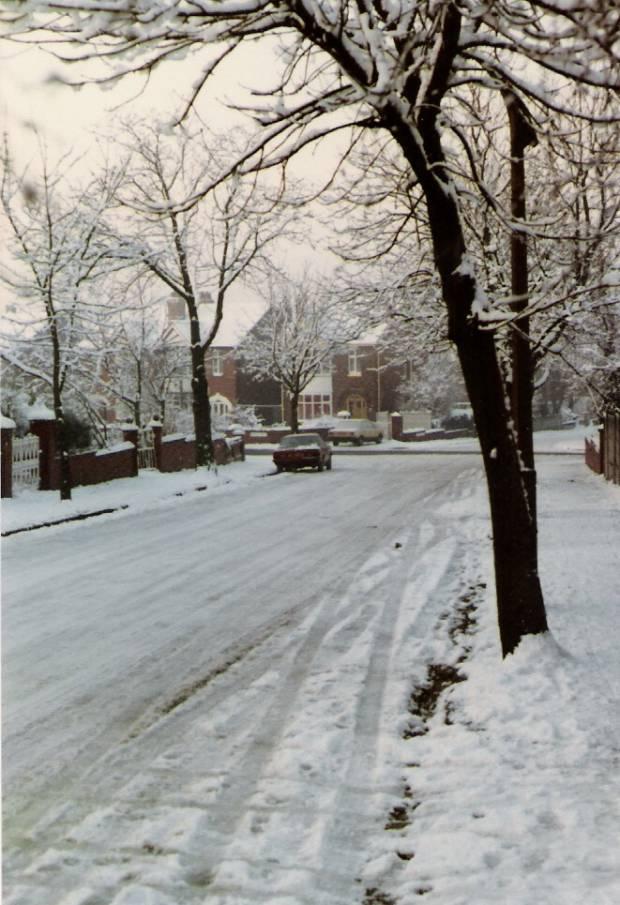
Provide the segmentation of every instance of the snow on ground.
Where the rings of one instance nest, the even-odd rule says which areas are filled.
[[[183,488],[172,480],[165,493],[152,489],[123,514],[8,538],[9,586],[4,642],[11,676],[29,632],[26,595],[16,611],[15,564],[36,556],[40,584],[59,578],[58,555],[69,541],[79,583],[64,590],[67,636],[78,621],[71,612],[89,588],[89,613],[96,604],[98,581],[113,567],[117,583],[140,566],[112,540],[116,527],[156,545],[162,507],[173,547],[162,567],[162,589],[142,629],[127,620],[111,638],[110,657],[124,641],[145,644],[186,622],[183,578],[164,577],[167,565],[196,557],[181,526],[199,539],[214,585],[210,636],[216,642],[215,615],[235,602],[237,625],[247,639],[210,667],[202,681],[175,680],[173,655],[162,647],[156,657],[168,682],[167,706],[147,706],[130,731],[83,763],[78,745],[75,776],[69,771],[6,832],[6,905],[357,905],[408,905],[422,896],[431,905],[615,905],[620,899],[618,759],[620,675],[617,653],[620,558],[620,489],[589,473],[578,456],[547,456],[539,461],[541,569],[553,637],[529,639],[502,664],[494,614],[486,502],[479,467],[470,456],[339,456],[331,473],[255,478],[271,469],[262,455],[220,471],[217,480],[231,476],[222,491],[174,497]],[[227,510],[244,565],[236,579],[230,556],[218,558]],[[440,671],[459,680],[430,703],[419,693]],[[32,695],[45,695],[49,665],[40,666],[27,656]],[[76,734],[94,706],[74,700],[69,729]],[[123,694],[140,678],[153,689],[149,658],[144,653]],[[35,747],[43,742],[38,718],[24,737]],[[79,669],[87,668],[87,650],[67,683],[79,691]],[[151,606],[134,579],[130,591],[142,609]],[[186,661],[199,650],[169,637]],[[151,558],[149,592],[158,586],[157,563]],[[187,627],[201,644],[199,623],[190,615]],[[267,629],[258,618],[268,602],[272,608]],[[19,782],[6,793],[9,805],[19,797]],[[104,685],[96,698],[105,722]],[[203,500],[211,499],[212,527]],[[103,588],[108,604],[115,583]],[[202,580],[196,563],[191,581]]]
[[[133,513],[169,503],[179,494],[185,495],[204,490],[223,492],[227,487],[231,490],[240,485],[271,472],[271,453],[275,445],[260,444],[248,447],[250,453],[263,454],[258,460],[251,454],[245,462],[219,468],[212,471],[202,470],[163,474],[150,470],[140,471],[138,478],[125,478],[99,485],[73,488],[71,501],[60,502],[57,491],[42,492],[30,490],[17,490],[14,499],[1,500],[0,523],[3,534],[26,528],[103,510],[128,507]],[[409,452],[417,454],[425,452],[478,452],[479,448],[477,438],[464,438],[455,440],[423,441],[409,444],[396,441],[384,441],[380,447],[369,446],[353,450],[343,446],[335,455],[344,454],[371,455],[387,451]],[[584,437],[593,435],[594,429],[579,426],[571,430],[537,432],[535,436],[536,451],[544,453],[555,452],[583,453]]]
[[[118,510],[125,506],[133,513],[173,504],[179,495],[192,495],[197,492],[221,493],[251,482],[258,476],[268,474],[272,469],[268,460],[252,459],[211,470],[201,469],[165,474],[152,470],[140,471],[136,478],[124,478],[97,485],[73,488],[71,501],[60,501],[58,491],[18,490],[14,498],[2,500],[1,513],[2,534],[34,526],[54,522],[104,510]]]
[[[430,440],[407,442],[386,439],[379,445],[366,445],[360,449],[344,444],[338,448],[342,451],[355,452],[355,454],[379,454],[387,451],[417,454],[432,452],[454,453],[459,452],[479,452],[479,444],[476,437],[462,437],[464,438]],[[535,451],[542,454],[557,453],[583,453],[585,437],[598,437],[598,430],[592,426],[577,425],[573,429],[538,431],[534,433]],[[256,452],[275,448],[277,444],[250,444],[245,447]]]
[[[399,804],[405,809],[401,826],[381,838],[364,874],[367,887],[380,889],[386,897],[375,902],[413,902],[419,894],[436,905],[530,905],[581,905],[611,905],[620,901],[620,857],[617,843],[620,829],[620,673],[617,650],[620,616],[620,490],[595,477],[570,460],[553,460],[540,465],[541,569],[552,636],[527,639],[503,665],[498,664],[496,619],[491,593],[476,612],[477,628],[469,642],[473,648],[466,663],[458,665],[459,650],[448,639],[435,661],[455,665],[468,680],[452,685],[417,738],[394,742],[392,756],[400,765],[404,793]]]

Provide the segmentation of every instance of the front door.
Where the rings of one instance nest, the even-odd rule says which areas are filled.
[[[350,413],[352,418],[361,419],[367,418],[367,403],[365,398],[359,394],[352,394],[347,397],[346,406]]]

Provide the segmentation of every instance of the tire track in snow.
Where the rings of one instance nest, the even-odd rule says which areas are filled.
[[[306,613],[304,599],[293,614],[290,606],[272,623],[275,629],[209,685],[122,748],[108,737],[94,764],[75,785],[75,776],[67,775],[66,797],[73,806],[60,820],[51,812],[36,836],[30,856],[40,853],[21,874],[49,905],[51,890],[73,889],[79,905],[110,905],[127,885],[136,882],[136,901],[148,901],[148,889],[163,903],[222,903],[302,901],[343,905],[334,889],[346,889],[349,903],[355,872],[329,858],[329,832],[335,809],[366,822],[384,813],[377,803],[394,790],[366,778],[363,752],[376,761],[379,753],[364,731],[364,720],[380,719],[387,665],[394,660],[394,635],[409,628],[415,637],[424,632],[425,618],[421,608],[413,621],[402,613],[412,604],[408,589],[412,570],[425,571],[445,543],[445,526],[423,523],[412,554],[407,535],[393,524],[384,550],[372,556],[351,580],[361,550],[375,546],[367,521],[403,521],[396,506],[384,507],[380,515],[355,520],[348,530],[358,549],[327,572],[322,562],[321,586],[334,583],[316,611]],[[417,495],[416,506],[431,507],[457,486],[440,478]],[[290,861],[276,865],[269,853],[272,842],[281,848],[283,839],[290,839]],[[183,659],[194,664],[187,674],[205,676],[195,665],[196,645],[191,637],[183,648]],[[284,589],[281,558],[267,563],[268,579]],[[429,604],[428,624],[435,607],[421,584],[414,606]],[[323,721],[327,731],[319,745],[307,733]],[[314,763],[304,750],[305,742],[320,755]],[[405,583],[405,595],[393,595],[393,587]],[[317,894],[304,898],[303,889],[315,887]],[[239,587],[252,573],[242,569]],[[349,511],[355,512],[355,496],[350,493]],[[375,491],[367,495],[369,502],[381,498]],[[252,628],[246,636],[259,638],[258,629]],[[55,786],[55,796],[63,797],[63,787]],[[358,775],[359,783],[350,782],[349,772]],[[404,545],[397,553],[393,546],[396,539]],[[35,905],[35,899],[26,897],[23,905]],[[367,686],[374,690],[365,702]],[[334,543],[330,534],[323,546]]]
[[[224,551],[232,566],[220,569],[219,576],[210,577],[203,564],[191,564],[182,570],[154,570],[156,575],[140,584],[140,575],[136,569],[136,585],[130,596],[134,604],[128,612],[125,586],[122,601],[108,609],[105,641],[113,656],[101,657],[95,685],[76,698],[74,673],[80,648],[73,650],[82,635],[86,652],[90,625],[72,625],[70,640],[63,625],[55,635],[46,631],[31,657],[42,657],[46,648],[72,646],[72,670],[64,676],[41,682],[35,694],[28,694],[29,676],[21,677],[22,694],[11,696],[12,708],[27,708],[20,730],[27,749],[37,756],[40,766],[25,777],[7,812],[14,814],[28,797],[32,803],[20,822],[27,825],[38,818],[48,803],[40,791],[50,765],[65,760],[67,765],[55,778],[54,795],[64,788],[68,794],[81,765],[91,764],[117,745],[146,712],[147,721],[158,717],[162,695],[167,702],[182,689],[219,668],[232,655],[228,647],[220,657],[222,642],[218,636],[211,637],[212,620],[208,611],[200,622],[182,596],[184,588],[202,583],[210,589],[204,594],[207,608],[230,606],[231,601],[241,602],[251,631],[246,632],[241,643],[251,647],[253,635],[260,638],[270,621],[258,616],[247,593],[255,579],[257,557],[262,563],[261,583],[272,588],[273,595],[287,601],[290,597],[290,587],[305,586],[308,566],[303,557],[304,537],[298,533],[292,539],[291,564],[283,575],[281,557],[266,556],[275,543],[270,534],[258,535],[251,559],[239,561],[236,547]],[[113,728],[108,724],[93,727],[95,731],[88,738],[82,735],[79,713],[94,705],[99,696],[114,697],[117,714]],[[353,546],[334,564],[327,557],[320,580],[341,587],[343,574],[356,567],[361,552]],[[202,506],[195,502],[192,507],[185,505],[183,514],[194,519],[184,519],[185,533],[207,528],[210,522]],[[131,642],[132,662],[119,676],[113,653],[115,632],[123,643]],[[154,655],[150,634],[144,631],[144,618],[162,621],[167,636]],[[67,730],[59,751],[55,732],[46,732],[37,715],[44,712],[51,727],[62,709]],[[152,540],[128,547],[125,563],[150,560]],[[283,607],[284,613],[315,604],[313,592],[296,592],[293,605]],[[90,573],[77,584],[77,593],[91,585],[100,593],[100,582],[105,580],[109,591],[110,576],[94,579]],[[17,713],[5,712],[8,730],[5,739],[8,748]],[[351,527],[366,547],[373,541],[367,530]],[[329,536],[314,548],[318,557],[331,543]],[[49,601],[37,608],[37,619],[44,620],[44,609],[52,605]],[[90,538],[85,555],[90,563],[95,535]],[[177,601],[173,620],[167,598]],[[116,629],[116,609],[123,612]],[[46,599],[42,592],[34,595],[34,600]],[[97,566],[106,560],[99,555],[95,560]],[[138,688],[145,687],[145,695],[135,694]],[[67,713],[76,714],[69,724]],[[107,525],[104,532],[112,531],[115,526]],[[142,677],[149,674],[148,688]],[[238,618],[243,623],[243,611]]]
[[[107,725],[80,746],[76,743],[72,750],[66,751],[67,766],[55,775],[52,799],[38,792],[29,806],[21,809],[19,825],[11,827],[11,833],[5,832],[5,844],[28,845],[27,839],[19,834],[19,826],[31,826],[41,819],[50,805],[60,798],[66,802],[76,797],[88,807],[89,795],[83,791],[86,785],[107,783],[104,776],[96,777],[100,763],[105,768],[108,756],[132,737],[140,734],[161,720],[172,701],[185,691],[192,681],[199,687],[208,684],[205,680],[220,673],[261,645],[274,633],[291,627],[303,619],[307,610],[316,604],[312,592],[296,599],[295,604],[274,619],[261,623],[257,631],[248,632],[222,652],[218,649],[215,659],[207,656],[205,664],[206,673],[198,670],[196,664],[205,659],[204,641],[194,633],[186,642],[176,637],[158,652],[161,660],[162,691],[166,694],[150,707],[120,688],[120,700],[127,698],[127,707],[121,720],[117,719],[114,731]],[[346,575],[357,563],[360,554],[356,551],[339,564],[340,580],[334,583],[331,599],[340,597],[349,581]],[[248,585],[253,567],[248,562],[227,586],[227,595],[232,596]],[[40,724],[33,722],[30,730],[27,724],[22,731],[32,738],[33,749],[40,755],[47,743]],[[152,655],[145,653],[122,679],[131,690],[133,677],[137,678]],[[51,719],[62,695],[57,684],[44,691],[50,702]],[[175,670],[176,674],[166,678],[166,664],[180,658],[188,667],[183,671]],[[56,821],[60,813],[56,810],[43,821],[43,826]],[[43,768],[49,760],[53,762],[56,756],[55,748],[50,746]],[[19,797],[13,804],[13,814],[21,803]],[[268,581],[272,579],[272,569],[268,569],[265,576]],[[62,742],[69,748],[71,735]],[[72,688],[71,677],[67,677],[67,686]],[[175,691],[170,691],[170,678],[174,684]],[[81,704],[88,706],[87,698],[83,698]],[[61,813],[67,809],[63,803]]]
[[[194,776],[203,775],[203,784],[199,791],[177,794],[175,803],[187,812],[201,800],[196,838],[186,845],[187,850],[196,853],[184,867],[184,873],[189,879],[208,875],[203,853],[214,841],[205,842],[205,820],[212,827],[214,823],[226,849],[227,840],[234,837],[238,829],[255,812],[244,808],[263,772],[261,765],[267,763],[278,742],[278,725],[281,735],[286,726],[286,715],[282,702],[288,700],[287,713],[296,707],[293,685],[301,687],[307,679],[310,666],[328,635],[333,636],[327,659],[333,657],[333,643],[343,647],[354,642],[356,633],[364,631],[369,614],[360,611],[357,605],[358,590],[368,594],[386,575],[387,556],[380,553],[370,560],[358,575],[348,594],[337,592],[323,600],[320,612],[310,614],[297,629],[297,643],[291,645],[281,631],[274,650],[286,659],[286,668],[277,675],[276,698],[268,697],[261,702],[259,694],[251,695],[246,707],[239,707],[238,688],[228,686],[224,702],[232,705],[227,723],[218,725],[216,750],[212,751],[213,761],[225,764],[224,775],[219,771],[206,777],[206,785],[212,784],[211,795],[207,796],[209,816],[205,818],[204,763],[190,763],[174,750],[160,760],[161,776],[167,768],[184,763],[183,772]],[[114,807],[99,813],[95,821],[110,834],[110,824],[114,825],[113,835],[118,841],[121,853],[117,859],[110,859],[120,871],[129,850],[138,858],[142,847],[157,848],[157,843],[151,843],[147,827],[142,846],[131,843],[138,831],[142,809],[149,803],[142,795],[138,800],[131,797],[137,793],[129,789],[120,796],[133,802],[131,819]],[[63,870],[67,871],[67,862],[80,861],[79,851],[95,854],[100,847],[91,817],[73,829],[68,817],[61,821],[71,842],[63,857]],[[108,798],[105,777],[96,770],[89,777],[99,797]],[[102,771],[113,775],[118,764],[115,758],[104,758],[100,765]],[[213,724],[206,726],[207,738],[203,741],[213,747]],[[169,720],[163,720],[155,730],[170,733]],[[55,818],[52,825],[57,836],[60,825]],[[248,722],[245,731],[240,733],[238,723]],[[187,889],[183,901],[194,901]],[[36,839],[40,847],[45,847],[43,836]],[[201,750],[200,745],[192,744],[190,750]],[[227,816],[235,813],[240,816],[231,821]],[[261,681],[259,677],[250,686],[250,690]],[[330,792],[333,786],[328,779],[326,787]],[[55,851],[51,836],[47,844]],[[239,664],[237,670],[242,673],[244,664]],[[177,721],[182,724],[182,713]]]
[[[393,725],[387,724],[386,692],[391,671],[386,667],[394,657],[394,648],[399,647],[398,630],[406,625],[409,638],[425,639],[428,629],[437,618],[437,603],[431,595],[437,590],[453,562],[455,551],[455,539],[445,538],[428,551],[426,543],[415,557],[415,566],[409,566],[404,593],[399,597],[388,598],[383,609],[381,627],[370,655],[362,689],[357,701],[354,734],[350,746],[351,756],[347,768],[345,781],[339,788],[333,810],[334,818],[329,824],[322,843],[322,856],[326,861],[341,849],[341,840],[347,837],[347,850],[357,853],[357,870],[361,865],[358,853],[363,852],[368,831],[386,799],[386,792],[375,792],[384,787],[380,775],[382,734],[393,730]],[[350,889],[351,876],[341,875],[339,889],[320,875],[320,885],[325,895],[334,896],[333,902],[343,901]],[[419,576],[421,571],[423,578],[416,581],[415,590],[411,594],[411,579]],[[361,813],[362,821],[350,817]],[[432,531],[427,543],[431,542],[434,535]],[[351,826],[354,830],[354,838],[350,836]]]
[[[257,762],[247,763],[235,805],[229,812],[237,815],[244,798],[250,805],[232,825],[218,826],[225,840],[233,838],[234,844],[218,853],[224,862],[213,871],[214,850],[207,837],[204,844],[210,854],[208,872],[214,877],[209,888],[222,904],[255,899],[247,890],[256,885],[256,901],[264,901],[267,894],[273,902],[279,886],[283,895],[295,894],[295,901],[302,901],[302,887],[313,887],[312,902],[338,903],[348,900],[363,848],[364,836],[386,795],[397,791],[378,787],[373,776],[378,756],[376,741],[383,712],[386,681],[385,663],[394,644],[394,634],[407,593],[401,597],[387,594],[376,607],[370,623],[359,624],[359,617],[349,617],[344,624],[337,624],[325,637],[326,646],[321,648],[326,661],[343,660],[343,650],[337,650],[337,639],[353,627],[358,635],[368,632],[368,644],[361,650],[361,662],[355,663],[356,682],[348,721],[341,720],[328,752],[331,765],[341,761],[337,778],[323,776],[300,746],[295,750],[294,728],[281,732],[275,756],[272,743],[270,762],[263,757],[262,775]],[[440,583],[454,555],[454,541],[449,539],[427,551],[435,536],[431,529],[413,555],[426,579],[417,596],[413,624],[431,623],[438,613],[429,593]],[[292,840],[292,858],[289,864],[271,864],[265,871],[265,860],[252,855],[258,834],[266,834],[261,850],[281,850],[282,824],[276,818],[272,842],[267,829],[276,816],[285,814]],[[312,673],[307,668],[304,684],[296,689],[300,723],[322,697],[329,701],[331,674],[325,665],[324,684],[312,689]],[[290,776],[291,763],[283,763],[282,749],[292,731],[294,736],[288,744],[305,788],[309,782],[315,786],[316,802],[299,801],[299,782]],[[392,554],[389,590],[401,571],[411,573],[411,565],[402,566],[402,554]],[[271,790],[281,788],[283,783],[290,788],[289,797],[279,792],[279,806],[270,804]],[[373,587],[366,587],[365,592],[378,594],[387,569]],[[234,882],[242,864],[247,869],[242,883]],[[361,825],[359,838],[351,839],[351,826]],[[427,558],[433,561],[432,574],[426,574]],[[241,839],[247,838],[245,850]],[[322,721],[329,726],[329,717]]]
[[[299,708],[304,689],[312,673],[312,667],[321,651],[355,644],[356,638],[366,630],[367,620],[373,617],[369,606],[358,610],[357,602],[360,585],[368,595],[381,581],[387,569],[385,554],[381,553],[370,558],[345,595],[339,598],[331,595],[324,600],[319,610],[300,629],[301,641],[295,648],[286,672],[281,675],[278,691],[266,710],[260,714],[259,727],[252,730],[252,744],[235,765],[235,774],[211,807],[207,825],[201,830],[195,843],[207,870],[217,873],[218,862],[226,859],[229,842],[248,819],[247,805],[274,757],[274,752],[281,746],[291,722],[291,717]],[[219,884],[215,875],[214,888]],[[307,765],[300,767],[307,773]]]
[[[333,594],[324,600],[319,611],[308,615],[297,631],[297,644],[292,645],[281,635],[275,650],[286,658],[286,670],[276,678],[275,696],[260,700],[260,694],[252,695],[245,708],[239,706],[238,686],[226,688],[223,704],[233,705],[226,725],[218,727],[215,746],[213,737],[214,719],[207,721],[205,743],[216,749],[211,752],[214,761],[225,765],[223,773],[211,774],[212,793],[209,799],[209,823],[213,822],[212,813],[217,815],[218,833],[225,837],[236,830],[226,816],[240,811],[260,772],[260,762],[266,759],[278,740],[277,726],[286,724],[284,702],[292,693],[294,684],[303,683],[307,670],[304,664],[310,663],[326,634],[334,630],[334,613],[347,611],[354,602],[345,595]],[[121,790],[121,800],[132,803],[129,814],[116,806],[105,808],[72,827],[70,817],[77,818],[75,812],[53,821],[54,836],[64,825],[68,850],[61,858],[64,871],[88,852],[94,856],[101,847],[98,837],[99,826],[105,834],[112,833],[121,851],[117,859],[108,859],[120,870],[129,850],[139,857],[142,848],[160,850],[161,846],[148,841],[148,828],[141,846],[131,842],[137,835],[140,839],[140,814],[149,803],[143,796],[136,800],[136,789]],[[99,769],[91,772],[90,779],[98,800],[107,799],[105,773],[113,774],[124,758],[104,758]],[[367,589],[373,583],[373,573],[383,574],[382,556],[377,556],[365,565],[359,577]],[[175,749],[160,758],[161,775],[165,775],[166,767],[183,762],[183,776],[187,773],[187,759]],[[197,793],[177,793],[173,804],[188,812],[197,804]],[[185,866],[184,873],[191,878],[204,876],[205,867],[201,858],[201,867]],[[204,762],[189,764],[189,775],[205,777]],[[38,846],[56,852],[52,836],[45,845],[44,835],[37,838]],[[204,781],[200,793],[200,824],[204,824]],[[155,729],[170,734],[170,720],[166,719]],[[197,829],[199,851],[203,851],[204,827]],[[240,735],[238,725],[248,720],[247,728]],[[189,747],[195,751],[206,750],[195,743]],[[190,852],[196,843],[187,840],[187,845]],[[40,860],[33,868],[34,873],[42,867]],[[250,685],[250,690],[260,682],[260,678]],[[187,893],[182,901],[193,901]],[[289,703],[289,711],[294,705],[294,697]],[[88,807],[88,799],[81,801]],[[101,903],[110,901],[104,897]]]

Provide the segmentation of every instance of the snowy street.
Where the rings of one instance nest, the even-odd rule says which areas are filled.
[[[417,905],[620,905],[620,1],[452,2],[244,0],[0,0],[3,136],[0,169],[1,552],[1,905]]]
[[[422,639],[438,615],[427,592],[443,581],[454,582],[463,568],[448,522],[434,515],[439,504],[456,496],[460,475],[473,469],[469,459],[363,460],[342,456],[331,474],[302,473],[258,480],[252,490],[210,498],[206,492],[162,511],[46,530],[5,540],[5,722],[6,846],[24,839],[40,821],[50,823],[35,848],[53,846],[60,827],[81,839],[79,821],[117,797],[133,797],[126,780],[154,770],[148,781],[167,788],[171,739],[178,743],[187,731],[201,735],[188,749],[180,773],[189,788],[180,796],[178,771],[172,770],[170,827],[152,843],[171,852],[179,848],[178,823],[185,837],[195,835],[202,873],[216,868],[213,835],[231,844],[236,826],[248,819],[248,805],[261,777],[282,769],[292,783],[314,775],[320,787],[311,835],[323,848],[339,827],[324,826],[326,803],[342,790],[341,778],[375,767],[377,753],[368,726],[380,722],[386,669],[403,601],[395,589],[411,590],[410,571],[420,574],[418,634]],[[295,726],[301,710],[320,707],[334,681],[340,687],[323,742],[338,749],[336,761],[317,759],[316,741],[306,749],[303,727]],[[327,901],[339,901],[353,879],[363,853],[355,843],[337,868],[341,878],[325,877]],[[145,844],[130,807],[114,833],[130,832],[138,852]],[[362,796],[371,824],[355,819],[362,840],[382,806]],[[351,790],[335,811],[356,810],[359,794]],[[277,741],[298,736],[279,768],[271,761],[284,758]],[[298,820],[308,823],[310,802],[297,801]],[[179,867],[180,879],[199,869],[190,863]],[[49,895],[49,875],[45,873],[44,897]],[[307,728],[317,728],[318,714]],[[186,898],[193,902],[191,882]]]
[[[172,498],[144,511],[129,511],[9,537],[3,541],[5,902],[9,905],[218,905],[350,905],[404,901],[424,891],[431,905],[482,902],[531,905],[532,888],[521,899],[501,873],[496,827],[483,832],[490,850],[485,856],[467,828],[468,854],[459,854],[447,827],[472,816],[458,802],[458,789],[473,779],[464,753],[484,736],[471,731],[467,707],[487,721],[495,757],[476,778],[500,802],[494,777],[523,756],[518,726],[534,724],[550,700],[512,703],[510,733],[493,733],[493,718],[505,729],[501,709],[479,692],[501,668],[493,620],[488,519],[479,463],[474,456],[337,456],[333,472],[258,477],[237,486]],[[587,871],[583,878],[592,905],[612,905],[614,859],[601,848],[618,829],[608,771],[618,741],[610,728],[604,746],[597,734],[613,714],[619,691],[613,632],[616,627],[620,493],[587,473],[580,459],[552,457],[540,464],[543,575],[555,639],[575,657],[575,669],[593,665],[584,693],[601,711],[589,717],[597,745],[591,785],[580,767],[581,735],[572,729],[562,758],[586,786],[588,818],[580,802],[572,817],[599,851],[600,898]],[[459,601],[479,610],[471,681],[455,685],[452,717],[423,738],[405,738],[408,698],[431,662],[455,662],[461,652],[445,626]],[[478,883],[467,892],[459,873],[470,859],[469,880],[479,861],[496,879],[484,897]],[[498,700],[545,656],[526,652],[526,668],[498,680]],[[526,850],[515,867],[513,850],[505,864],[510,877],[542,869]],[[434,764],[446,757],[445,777],[455,799],[425,769],[425,745]],[[570,726],[575,691],[563,686],[559,707]],[[429,794],[412,803],[406,771],[417,770],[417,786]],[[550,883],[538,903],[557,905],[562,887]],[[553,832],[551,797],[537,833]],[[445,732],[466,733],[456,756]],[[500,801],[511,826],[516,801]],[[553,784],[553,759],[545,761],[545,782]],[[409,819],[389,823],[399,805]],[[424,838],[435,842],[425,862]],[[529,830],[534,851],[542,838]]]

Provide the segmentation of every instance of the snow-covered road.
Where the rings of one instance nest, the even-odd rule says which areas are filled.
[[[500,660],[492,582],[487,504],[478,460],[472,455],[362,456],[338,454],[332,472],[263,477],[270,460],[248,461],[207,479],[208,491],[191,492],[206,479],[198,475],[152,475],[77,492],[76,510],[130,503],[126,512],[7,537],[3,542],[4,728],[4,905],[407,905],[423,894],[430,905],[613,905],[620,900],[618,734],[620,679],[617,652],[620,552],[620,490],[588,472],[579,456],[549,456],[539,462],[541,571],[552,635],[527,638],[507,661]],[[32,524],[32,511],[64,506],[25,498],[6,507],[13,527]],[[431,676],[458,676],[430,706]]]
[[[434,588],[476,580],[468,549],[459,549],[453,509],[471,494],[476,465],[470,457],[339,458],[332,473],[304,473],[257,479],[254,485],[223,495],[197,494],[141,515],[124,514],[8,538],[4,543],[5,846],[9,873],[22,874],[10,900],[23,903],[198,902],[208,891],[222,902],[245,902],[238,890],[249,889],[247,901],[266,901],[312,889],[311,902],[340,903],[349,898],[363,861],[363,840],[383,814],[380,798],[395,792],[377,783],[379,724],[395,717],[386,700],[386,681],[398,678],[398,668],[388,669],[404,642],[423,644],[445,601],[445,587],[435,603]],[[128,861],[139,863],[140,887],[156,898],[143,897],[125,878]],[[271,826],[280,840],[269,858]],[[290,840],[289,853],[282,853],[282,835]]]

